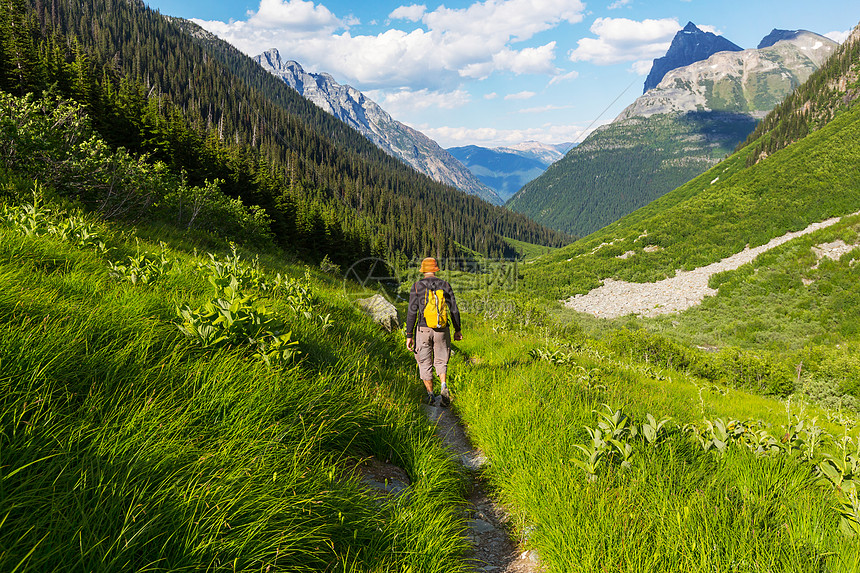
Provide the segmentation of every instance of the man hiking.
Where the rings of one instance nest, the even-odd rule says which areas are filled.
[[[446,380],[451,340],[449,324],[454,328],[453,340],[462,340],[460,316],[453,291],[449,283],[434,274],[440,270],[435,258],[425,258],[421,264],[420,271],[425,276],[413,284],[410,292],[406,323],[406,348],[415,353],[420,375],[427,392],[427,402],[432,405],[435,399],[432,372],[434,366],[441,383],[440,404],[444,408],[451,404]]]

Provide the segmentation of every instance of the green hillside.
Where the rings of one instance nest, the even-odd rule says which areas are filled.
[[[729,154],[754,129],[755,121],[747,115],[739,114],[695,112],[681,115],[662,114],[644,118],[639,117],[612,123],[596,131],[538,178],[526,184],[506,205],[509,209],[523,213],[547,226],[580,236],[585,236],[645,205],[703,172]]]
[[[675,269],[694,269],[741,251],[746,246],[755,247],[787,232],[799,230],[814,222],[860,210],[860,175],[856,168],[860,153],[860,110],[847,99],[843,109],[825,126],[793,144],[748,167],[756,145],[748,145],[706,173],[624,218],[577,242],[543,257],[526,271],[526,284],[555,299],[589,291],[607,277],[636,282],[655,281],[674,274]],[[632,250],[635,256],[621,260],[617,256]]]

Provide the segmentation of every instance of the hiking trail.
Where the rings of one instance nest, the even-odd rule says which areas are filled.
[[[481,468],[489,462],[482,452],[473,448],[461,422],[451,409],[425,404],[423,407],[430,421],[437,424],[436,429],[437,435],[459,460],[471,478],[468,491],[468,535],[474,547],[467,558],[474,573],[536,573],[540,571],[537,552],[520,548],[511,538],[507,511],[489,496],[484,483],[480,476]]]

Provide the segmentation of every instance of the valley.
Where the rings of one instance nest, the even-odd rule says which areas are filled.
[[[274,50],[249,56],[196,21],[163,15],[137,0],[13,0],[0,15],[0,571],[396,573],[568,573],[857,572],[860,568],[860,49],[860,25],[838,42],[808,31],[774,29],[756,49],[742,50],[705,27],[653,20],[676,36],[666,56],[654,59],[645,92],[614,122],[579,143],[442,146],[388,114],[356,89]],[[463,338],[452,343],[448,408],[428,398],[417,376],[415,354],[404,345],[405,298],[425,256],[436,257],[461,309]],[[519,27],[485,65],[464,64],[453,76],[492,82],[488,65],[507,66],[500,83],[508,83],[556,44],[520,50]],[[405,59],[410,41],[435,42],[434,21],[465,22],[457,7],[400,6],[375,18],[422,23],[429,29],[392,35]],[[354,15],[332,24],[322,3],[261,4],[265,33],[279,22],[264,10],[303,9],[308,21],[325,21],[337,42],[371,42],[368,22]],[[542,170],[504,205],[455,155],[506,190]],[[571,176],[600,182],[576,206],[563,188]],[[518,3],[471,4],[469,10],[508,9],[503,24],[528,15]],[[484,104],[541,98],[535,89],[481,98]],[[446,43],[429,58],[440,76],[454,53]],[[373,295],[389,316],[377,319],[356,301]],[[580,77],[553,68],[545,89]],[[565,3],[564,20],[575,26],[586,7]],[[633,20],[609,17],[592,22],[592,33]],[[567,57],[575,62],[595,42],[582,42]],[[319,39],[298,27],[291,32],[313,46]],[[436,97],[420,90],[400,93],[413,101]],[[361,56],[383,63],[387,53],[369,50]],[[446,165],[447,177],[434,177],[430,165]],[[221,30],[251,27],[253,16]],[[544,114],[549,106],[510,115]]]

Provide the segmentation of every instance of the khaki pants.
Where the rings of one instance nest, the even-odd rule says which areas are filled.
[[[448,329],[436,330],[426,327],[419,327],[415,339],[416,359],[419,369],[420,380],[432,380],[432,370],[434,366],[437,374],[440,378],[447,375],[447,366],[450,356],[450,334]]]

